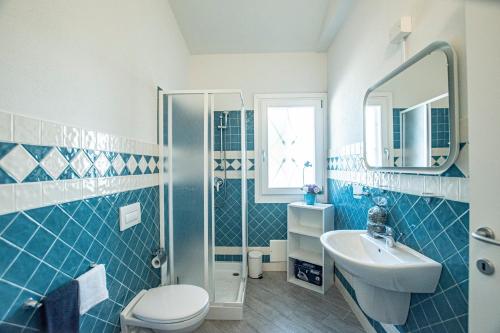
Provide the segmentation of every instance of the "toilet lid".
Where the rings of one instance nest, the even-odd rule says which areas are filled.
[[[141,320],[158,323],[171,323],[185,321],[197,316],[208,306],[209,300],[209,295],[205,290],[199,287],[191,285],[170,285],[149,289],[134,307],[132,312],[135,317]]]

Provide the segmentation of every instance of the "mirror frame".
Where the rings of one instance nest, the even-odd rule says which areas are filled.
[[[437,175],[441,174],[450,168],[457,160],[459,153],[459,111],[458,92],[457,63],[455,51],[449,43],[442,41],[437,41],[432,43],[416,54],[368,89],[365,95],[363,102],[363,163],[366,169],[371,171],[401,173],[422,174]],[[442,51],[446,55],[448,66],[448,88],[449,100],[450,130],[450,152],[448,158],[445,163],[437,167],[380,167],[370,166],[366,160],[366,105],[369,94],[388,81],[433,52],[438,50]]]

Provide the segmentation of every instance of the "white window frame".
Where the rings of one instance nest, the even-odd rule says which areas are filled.
[[[393,97],[391,92],[374,92],[367,97],[366,105],[380,105],[382,108],[382,117],[381,121],[383,125],[387,126],[387,130],[385,132],[382,127],[381,142],[384,148],[384,152],[382,154],[382,167],[393,167],[393,159],[395,155],[394,145],[393,138]],[[363,134],[366,138],[366,126]],[[364,144],[366,145],[366,141]]]
[[[267,106],[278,105],[298,106],[308,101],[318,105],[315,114],[316,137],[314,142],[322,144],[316,144],[315,149],[315,161],[312,162],[316,172],[316,179],[322,189],[322,194],[318,196],[318,201],[322,202],[326,202],[327,196],[327,179],[326,160],[327,140],[326,136],[327,116],[327,93],[300,93],[296,94],[256,94],[254,97],[254,122],[255,144],[255,203],[287,203],[303,200],[303,194],[300,189],[295,190],[285,189],[280,190],[276,189],[269,189],[267,186],[267,162],[265,158],[268,154],[267,149],[267,121],[266,114]]]

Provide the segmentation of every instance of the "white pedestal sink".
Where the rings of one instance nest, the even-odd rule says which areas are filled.
[[[384,323],[397,325],[405,323],[408,315],[411,293],[431,293],[435,291],[441,272],[442,265],[402,244],[398,243],[392,248],[386,246],[385,240],[375,239],[367,235],[366,230],[339,230],[328,232],[322,235],[320,239],[323,246],[334,260],[336,265],[352,275],[352,282],[359,305],[366,314],[372,318]]]

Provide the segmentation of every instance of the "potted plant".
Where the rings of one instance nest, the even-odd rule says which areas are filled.
[[[307,205],[314,205],[316,201],[316,196],[321,193],[321,189],[318,185],[314,184],[306,184],[308,185],[304,185],[302,189],[305,194],[304,195],[304,199]]]

